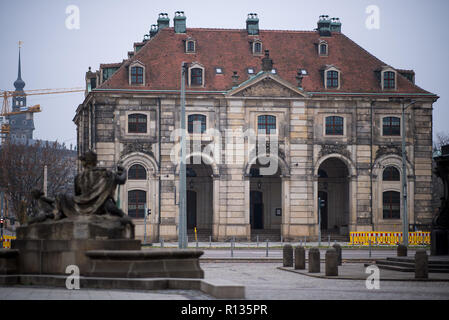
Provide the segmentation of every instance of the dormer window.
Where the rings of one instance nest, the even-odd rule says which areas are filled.
[[[255,72],[254,68],[247,68],[247,72],[249,75],[253,75]]]
[[[324,72],[324,80],[325,88],[330,89],[339,89],[340,87],[340,74],[339,70],[334,67],[330,67],[332,68],[327,68]]]
[[[397,88],[396,81],[397,78],[395,70],[389,67],[383,67],[381,73],[381,86],[383,90],[394,90]]]
[[[194,63],[189,69],[189,86],[204,86],[204,67],[196,63]]]
[[[253,54],[255,55],[259,55],[263,53],[262,42],[260,41],[254,41],[253,44]]]
[[[137,61],[130,65],[129,72],[129,81],[130,85],[144,85],[145,83],[145,69],[144,65]]]
[[[223,74],[223,69],[220,67],[216,67],[215,70],[216,74]]]
[[[384,89],[395,89],[395,73],[390,71],[386,71],[388,72],[384,72],[383,75]]]
[[[187,40],[186,43],[186,48],[185,46],[186,53],[195,53],[196,51],[196,44],[194,40]]]
[[[328,54],[328,46],[327,42],[323,41],[320,41],[318,45],[318,52],[320,56],[327,56]]]
[[[277,74],[277,70],[276,69],[272,69],[271,72],[273,74]]]

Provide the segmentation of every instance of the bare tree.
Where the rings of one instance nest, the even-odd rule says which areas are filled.
[[[437,214],[440,209],[441,205],[441,200],[444,195],[444,188],[442,180],[434,174],[432,176],[432,213]],[[433,143],[433,149],[434,155],[438,155],[441,150],[442,146],[449,144],[449,133],[445,132],[436,132],[436,138]],[[433,170],[437,167],[435,161],[432,161],[432,168]]]
[[[6,142],[0,146],[0,187],[5,193],[9,201],[9,207],[21,224],[25,222],[28,215],[32,215],[34,206],[31,194],[32,189],[43,189],[44,175],[44,166],[47,166],[47,192],[48,196],[53,197],[59,193],[72,193],[73,181],[76,171],[76,159],[73,151],[65,149],[65,146],[55,142],[48,143],[48,142],[37,141],[32,144],[18,144]]]

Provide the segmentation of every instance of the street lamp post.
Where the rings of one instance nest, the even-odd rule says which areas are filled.
[[[408,200],[407,191],[407,185],[406,162],[406,135],[405,122],[406,124],[405,117],[405,109],[417,102],[412,100],[407,106],[402,101],[402,111],[401,120],[402,124],[401,128],[402,144],[402,191],[403,199],[402,203],[403,211],[402,219],[403,225],[403,245],[407,247],[409,242],[408,239],[409,226],[408,219],[408,213],[407,198]]]
[[[186,63],[183,62],[181,66],[181,113],[180,117],[181,129],[181,143],[180,162],[179,185],[179,212],[178,235],[178,247],[181,249],[187,247],[187,238],[186,197],[186,162],[185,164],[186,156],[186,136],[185,101],[185,76],[187,67]]]

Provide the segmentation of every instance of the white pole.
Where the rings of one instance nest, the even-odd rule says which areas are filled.
[[[44,168],[44,176],[43,189],[44,189],[43,191],[45,196],[47,196],[47,183],[48,185],[47,178],[47,165],[45,165]]]

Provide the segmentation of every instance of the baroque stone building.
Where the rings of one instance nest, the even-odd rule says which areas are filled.
[[[152,240],[176,240],[178,235],[179,164],[170,157],[178,145],[172,134],[180,127],[180,110],[181,66],[186,62],[186,121],[189,133],[188,141],[200,141],[200,149],[188,149],[188,160],[195,155],[197,160],[187,165],[187,223],[189,229],[195,228],[217,240],[232,238],[249,239],[259,233],[282,235],[284,239],[316,238],[319,227],[326,233],[347,236],[350,231],[402,231],[401,155],[402,127],[406,130],[408,214],[410,228],[423,229],[431,223],[432,105],[439,97],[415,85],[414,71],[397,69],[371,55],[342,33],[340,20],[323,15],[319,18],[317,30],[309,31],[260,30],[257,14],[248,14],[245,29],[187,28],[185,13],[176,11],[172,28],[167,14],[160,14],[157,23],[122,63],[101,64],[99,71],[86,73],[86,96],[75,115],[79,155],[90,149],[97,151],[101,166],[111,168],[121,162],[128,171],[128,181],[118,192],[120,206],[136,221],[136,234],[142,236],[144,208],[152,209],[147,221],[147,235]],[[277,150],[269,155],[277,164],[277,169],[269,175],[262,174],[264,166],[259,157],[261,148],[251,144],[248,133],[250,129],[271,139],[267,149],[277,140]],[[321,226],[318,222],[318,198],[323,199]],[[401,110],[412,99],[416,102],[406,109],[405,120],[401,120]],[[237,132],[233,145],[227,138],[227,132]]]

